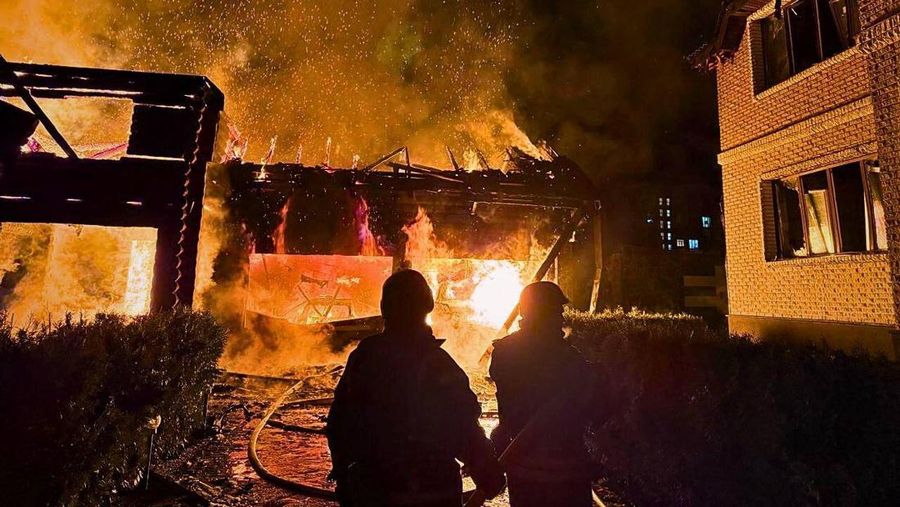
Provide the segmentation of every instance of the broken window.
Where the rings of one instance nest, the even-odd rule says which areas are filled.
[[[820,35],[822,47],[822,58],[826,59],[842,51],[850,46],[849,26],[847,18],[846,0],[817,0],[820,20]]]
[[[810,67],[821,60],[819,52],[819,43],[817,30],[816,5],[815,0],[799,0],[789,5],[785,11],[788,28],[792,60],[792,67],[793,73],[798,73]]]
[[[861,252],[867,250],[869,228],[867,224],[868,220],[866,208],[865,186],[859,164],[853,164],[831,169],[837,216],[840,227],[840,234],[841,252]]]
[[[786,2],[781,13],[768,16],[759,22],[763,47],[764,69],[763,82],[766,88],[780,83],[789,77],[833,56],[850,47],[853,43],[853,39],[859,30],[859,18],[855,0],[796,0],[792,2]]]
[[[799,187],[799,179],[793,178],[773,182],[775,188],[777,217],[776,222],[778,230],[777,238],[779,246],[779,254],[780,258],[802,257],[808,255],[806,244]]]
[[[830,15],[829,19],[833,22],[843,49],[852,46],[852,38],[858,34],[859,30],[859,19],[854,0],[827,0],[828,8]],[[825,2],[824,0],[819,0]]]
[[[771,16],[761,21],[761,28],[763,40],[765,79],[766,88],[786,80],[791,74],[788,54],[785,23],[783,18]]]
[[[807,175],[801,178],[807,223],[809,249],[811,254],[835,253],[835,248],[830,213],[827,175],[824,171]]]
[[[877,162],[868,162],[866,166],[867,180],[869,192],[872,213],[871,214],[873,224],[871,238],[875,250],[883,251],[887,249],[887,237],[885,213],[883,204],[880,167]]]
[[[828,254],[886,250],[887,239],[879,168],[877,162],[852,163],[796,177],[773,181],[776,235],[778,258],[788,258]]]

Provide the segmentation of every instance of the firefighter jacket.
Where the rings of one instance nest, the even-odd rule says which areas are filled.
[[[539,418],[536,438],[531,438],[515,456],[508,456],[506,470],[509,475],[528,480],[545,481],[567,480],[576,477],[585,477],[591,475],[590,462],[584,440],[588,421],[587,410],[593,390],[593,373],[589,365],[578,352],[565,341],[560,330],[540,334],[523,330],[495,342],[489,374],[496,384],[500,423],[491,436],[498,452],[502,452],[517,435],[535,418]]]
[[[482,408],[469,386],[467,375],[441,347],[443,341],[435,339],[427,327],[417,331],[387,330],[383,333],[364,339],[350,356],[335,393],[335,399],[328,416],[326,431],[333,464],[333,474],[340,490],[344,479],[380,491],[367,493],[400,500],[384,500],[387,505],[431,505],[435,495],[453,496],[451,503],[458,502],[461,494],[460,470],[456,460],[462,461],[470,470],[475,482],[504,480],[491,444],[478,422]]]

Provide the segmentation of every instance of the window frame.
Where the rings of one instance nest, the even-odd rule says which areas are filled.
[[[842,255],[874,254],[885,253],[887,249],[879,249],[876,236],[877,232],[874,211],[874,205],[870,187],[868,167],[879,163],[875,158],[862,158],[826,168],[808,171],[792,177],[796,176],[803,236],[807,254],[802,256],[786,256],[781,216],[783,211],[779,206],[780,201],[778,193],[782,191],[778,184],[787,178],[769,180],[773,186],[773,200],[775,231],[776,255],[774,259],[767,259],[768,262]],[[861,179],[864,195],[866,218],[866,251],[845,251],[842,238],[839,211],[836,196],[832,171],[843,167],[856,165]],[[820,172],[825,172],[827,184],[827,201],[828,213],[835,249],[835,253],[812,253],[810,246],[808,215],[806,199],[806,190],[802,177]]]
[[[846,51],[857,44],[856,38],[859,34],[859,11],[858,0],[846,0],[847,11],[847,47],[832,55],[826,57],[822,34],[823,20],[821,9],[821,4],[819,0],[804,0],[812,2],[815,15],[816,35],[816,44],[818,56],[817,62],[805,69],[797,71],[792,24],[788,10],[801,0],[784,1],[779,14],[784,26],[785,38],[785,50],[787,54],[788,68],[788,76],[779,82],[771,82],[767,72],[768,67],[765,37],[760,40],[762,60],[762,84],[761,91],[774,87],[805,71]],[[756,29],[762,33],[761,23],[776,14],[771,14],[756,22]]]

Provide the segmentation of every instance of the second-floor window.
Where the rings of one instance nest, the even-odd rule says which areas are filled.
[[[884,251],[887,247],[887,234],[879,166],[875,160],[848,164],[796,177],[771,181],[774,204],[775,237],[777,250],[771,258],[788,258],[851,252]]]
[[[760,21],[764,63],[764,86],[768,88],[850,47],[859,31],[859,19],[856,0],[795,0],[785,3],[780,16],[773,14]]]

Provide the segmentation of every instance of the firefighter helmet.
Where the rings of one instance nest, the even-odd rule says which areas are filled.
[[[418,317],[426,315],[434,309],[434,301],[431,289],[423,275],[419,272],[411,269],[402,269],[388,277],[383,286],[381,304],[382,314],[386,320],[406,320],[406,317]]]
[[[530,284],[524,288],[520,296],[519,303],[519,307],[521,315],[527,315],[537,313],[544,313],[548,311],[559,311],[569,300],[558,285],[552,282],[544,281]]]

